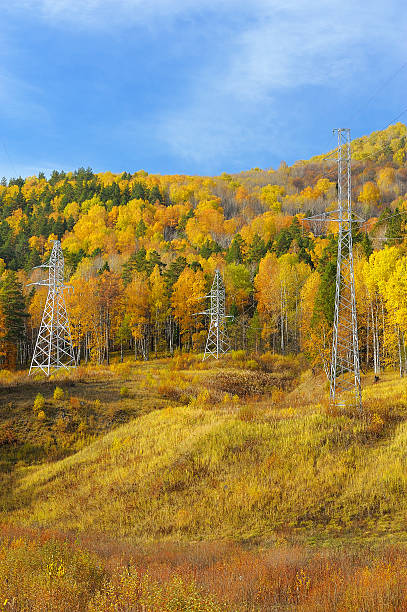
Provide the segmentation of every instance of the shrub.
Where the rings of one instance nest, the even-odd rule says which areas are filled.
[[[254,406],[250,405],[246,405],[241,407],[238,412],[237,415],[239,419],[245,422],[252,422],[254,421],[256,416],[256,412]]]
[[[65,398],[65,394],[62,388],[58,387],[56,387],[53,395],[54,400],[62,400]]]
[[[256,361],[252,359],[253,360],[248,360],[246,363],[246,368],[252,370],[253,370],[257,369],[258,365]]]
[[[205,390],[200,391],[197,396],[190,401],[189,405],[192,407],[196,407],[201,408],[205,407],[208,403],[210,399],[210,395],[208,389],[203,389]]]
[[[271,399],[272,403],[277,404],[279,404],[283,402],[285,396],[284,392],[278,389],[274,389],[271,394]]]
[[[124,397],[129,397],[130,393],[130,391],[128,387],[126,386],[122,386],[119,392],[121,397],[126,398]]]
[[[131,372],[131,363],[129,362],[125,362],[121,363],[117,363],[113,364],[110,366],[111,372],[115,374],[124,378],[126,378],[130,376]]]
[[[246,352],[243,350],[232,350],[229,354],[232,360],[233,361],[237,361],[244,360],[246,355]]]
[[[12,445],[18,441],[18,439],[13,429],[9,426],[3,426],[0,430],[0,446]]]
[[[43,421],[45,420],[46,416],[44,411],[42,410],[40,410],[37,415],[38,420]]]
[[[81,421],[78,426],[77,431],[78,434],[83,434],[87,433],[89,429],[88,425],[86,421],[81,420]]]
[[[80,402],[79,398],[75,397],[71,397],[70,400],[70,407],[74,410],[76,410],[80,409]]]
[[[269,393],[272,389],[273,380],[271,376],[262,372],[255,372],[247,370],[240,372],[235,372],[221,371],[211,378],[209,382],[210,388],[224,393],[225,392],[242,397],[258,395],[260,396]]]
[[[33,408],[34,412],[42,411],[45,406],[45,400],[44,396],[40,393],[38,393],[34,401],[34,403]]]

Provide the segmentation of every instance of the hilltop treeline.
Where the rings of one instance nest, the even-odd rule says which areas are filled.
[[[318,158],[288,166],[283,161],[277,170],[256,170],[216,177],[150,175],[143,171],[114,175],[81,168],[74,172],[53,172],[48,180],[44,175],[0,181],[0,342],[3,367],[14,367],[28,363],[40,322],[45,295],[28,284],[41,278],[41,271],[32,269],[48,260],[53,238],[62,240],[68,278],[76,291],[67,295],[75,347],[79,358],[99,362],[109,359],[112,350],[133,350],[137,357],[182,350],[202,350],[207,320],[192,315],[205,307],[199,299],[208,292],[216,268],[221,268],[225,280],[228,310],[234,317],[229,329],[233,347],[252,350],[305,351],[313,361],[321,364],[326,356],[332,322],[336,257],[335,227],[327,228],[322,236],[315,235],[315,228],[302,218],[334,206],[337,195],[335,163]],[[399,124],[353,142],[353,198],[356,211],[368,220],[354,234],[362,361],[369,368],[398,364],[402,374],[406,368],[405,335],[407,324],[404,283],[406,262],[404,231],[407,208],[406,126]]]

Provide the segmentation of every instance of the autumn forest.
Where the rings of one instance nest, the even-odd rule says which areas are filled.
[[[303,218],[336,206],[336,164],[317,158],[288,167],[283,161],[277,170],[253,169],[239,174],[214,177],[148,175],[145,171],[115,175],[110,173],[94,174],[90,168],[70,172],[54,171],[48,180],[43,176],[2,180],[0,187],[1,340],[3,368],[26,367],[30,360],[46,294],[28,285],[40,279],[42,271],[33,269],[48,259],[53,239],[61,239],[65,257],[67,278],[74,290],[66,296],[77,358],[83,362],[108,363],[112,352],[129,353],[148,359],[150,355],[172,355],[174,350],[203,351],[207,325],[205,318],[192,316],[203,308],[200,298],[208,293],[216,267],[222,270],[226,287],[228,313],[233,316],[228,328],[234,349],[291,353],[304,352],[315,366],[322,367],[328,354],[329,332],[332,323],[336,258],[335,228],[326,227],[322,233]],[[354,235],[361,356],[363,368],[397,366],[402,374],[407,367],[405,343],[406,322],[404,229],[407,211],[406,126],[398,124],[352,143],[354,208],[366,221]]]

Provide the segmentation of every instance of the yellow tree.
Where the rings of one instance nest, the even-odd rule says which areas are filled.
[[[173,287],[173,292],[171,298],[171,304],[173,308],[174,317],[179,326],[180,332],[180,337],[182,338],[181,347],[183,343],[187,349],[192,348],[193,342],[193,330],[197,331],[202,326],[198,318],[193,316],[202,307],[203,302],[198,299],[206,294],[206,285],[203,273],[199,269],[195,272],[187,266],[180,275]]]
[[[265,257],[260,261],[259,267],[259,271],[254,280],[254,284],[256,292],[257,307],[263,326],[262,333],[262,337],[273,342],[273,351],[275,348],[275,337],[278,330],[281,311],[280,306],[280,290],[279,267],[277,256],[272,253],[267,253]]]
[[[367,211],[371,208],[375,207],[378,203],[380,199],[380,191],[375,182],[369,181],[364,184],[360,193],[359,192],[358,200],[365,205],[365,210]]]
[[[106,270],[98,277],[97,281],[96,300],[99,311],[99,317],[102,336],[104,337],[104,353],[108,364],[110,360],[110,350],[120,324],[123,308],[123,284],[120,275]]]
[[[395,339],[394,334],[394,327],[391,313],[388,308],[393,306],[392,300],[388,301],[388,283],[393,270],[400,256],[400,252],[398,248],[393,246],[374,253],[370,256],[368,266],[365,271],[367,288],[368,288],[370,299],[370,313],[373,344],[373,353],[375,374],[379,375],[380,367],[394,362]]]
[[[235,338],[240,335],[242,347],[245,351],[247,342],[247,332],[250,324],[249,309],[247,308],[250,296],[253,291],[253,287],[250,275],[250,270],[243,264],[230,263],[225,266],[224,276],[227,310],[234,317],[231,329],[231,333]]]
[[[315,313],[315,305],[321,281],[319,273],[315,270],[308,278],[302,288],[300,295],[301,305],[301,348],[310,360],[312,368],[323,365],[322,366],[329,377],[329,369],[331,346],[331,329],[325,317],[319,316]]]
[[[393,333],[393,344],[396,344],[397,348],[400,375],[403,376],[407,370],[406,340],[407,326],[407,256],[400,256],[397,260],[392,268],[388,281],[384,286],[384,292],[389,319],[389,331]]]
[[[260,263],[258,273],[254,280],[259,313],[263,323],[263,337],[273,338],[273,348],[275,348],[275,334],[279,333],[281,350],[285,351],[290,345],[297,350],[299,342],[300,308],[299,293],[309,273],[308,265],[298,261],[296,254],[285,254],[278,259],[275,254],[267,253]]]
[[[169,300],[164,280],[160,273],[160,269],[158,265],[156,265],[153,270],[149,279],[151,291],[151,312],[154,324],[154,342],[155,354],[157,358],[157,350],[161,332],[164,327],[165,321],[168,315],[169,304]]]
[[[134,339],[135,356],[137,359],[137,346],[139,346],[143,357],[146,361],[149,357],[150,333],[150,321],[151,291],[148,279],[144,274],[135,272],[131,281],[127,286],[125,290],[125,294],[126,312],[128,316],[130,328]]]
[[[66,300],[67,308],[70,320],[72,339],[76,356],[77,362],[79,362],[83,353],[86,363],[89,357],[95,360],[100,360],[103,340],[99,331],[97,302],[95,298],[96,286],[96,279],[92,278],[86,279],[82,277],[75,277],[71,279],[72,291],[66,292]]]

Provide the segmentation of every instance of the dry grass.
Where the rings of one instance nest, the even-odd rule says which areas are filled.
[[[306,408],[264,401],[233,402],[231,398],[218,404],[211,404],[209,393],[198,392],[188,406],[172,407],[144,414],[98,439],[75,454],[61,461],[15,471],[13,478],[14,497],[8,494],[5,521],[50,527],[56,524],[80,531],[91,529],[141,540],[169,538],[183,540],[202,538],[262,539],[275,536],[331,539],[384,535],[401,538],[405,527],[407,478],[406,474],[407,408],[403,386],[394,379],[366,392],[366,405],[375,409],[370,420],[360,419],[351,414],[331,415],[322,404]],[[186,388],[195,388],[191,378],[181,371]],[[148,373],[153,382],[161,379],[161,374]]]
[[[77,538],[54,532],[3,527],[0,537],[0,597],[4,610],[30,610],[34,612],[85,612],[135,611],[166,612],[270,612],[297,610],[303,612],[363,611],[368,612],[403,610],[407,608],[407,564],[405,550],[400,548],[387,548],[380,553],[374,550],[325,550],[320,552],[300,546],[272,546],[256,551],[228,543],[164,544],[152,547],[141,547],[117,541],[113,542],[96,535]]]

